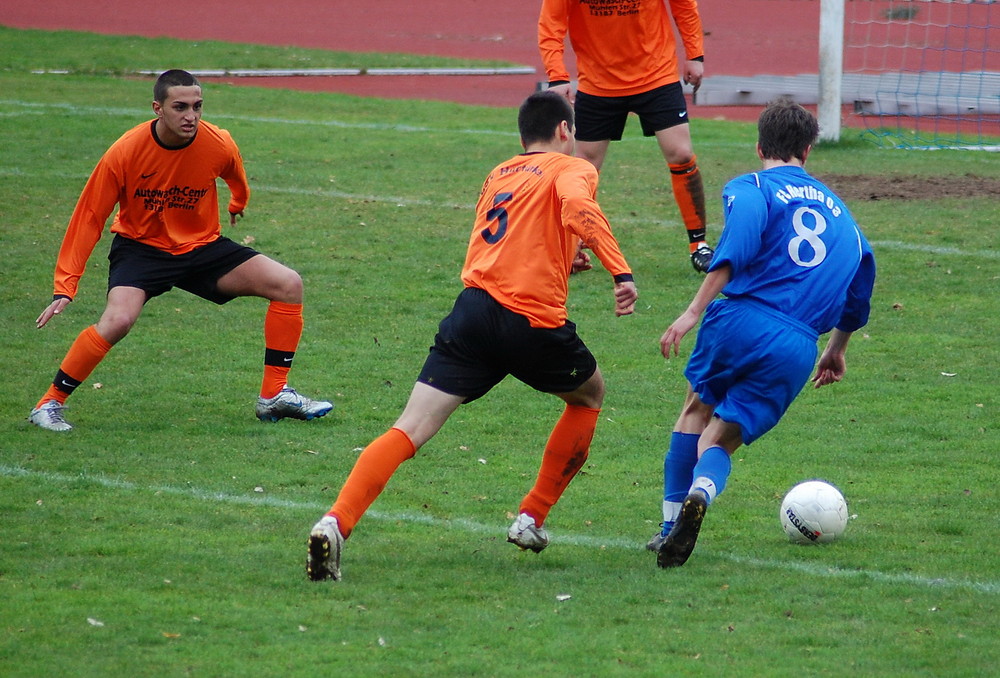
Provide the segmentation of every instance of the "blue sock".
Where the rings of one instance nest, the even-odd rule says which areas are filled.
[[[700,436],[696,434],[673,432],[670,445],[664,459],[664,482],[663,523],[662,534],[668,534],[680,510],[681,505],[689,490],[694,477],[693,470],[698,460],[697,449],[698,441]]]
[[[723,448],[716,446],[706,450],[698,461],[693,470],[693,481],[690,490],[702,490],[708,498],[710,504],[724,489],[731,470],[731,460],[729,455]]]
[[[686,433],[674,432],[671,437],[671,443],[664,459],[664,501],[682,501],[688,492],[694,477],[693,471],[698,461],[697,446],[700,435]]]

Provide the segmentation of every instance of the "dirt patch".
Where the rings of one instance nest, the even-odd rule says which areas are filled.
[[[848,204],[854,201],[901,200],[931,199],[947,197],[1000,197],[1000,180],[993,178],[967,174],[960,176],[941,176],[935,177],[896,175],[881,177],[866,175],[826,175],[818,178],[830,187]]]

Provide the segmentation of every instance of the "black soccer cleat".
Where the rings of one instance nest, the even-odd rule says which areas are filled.
[[[679,567],[685,563],[694,549],[700,529],[708,504],[707,496],[700,490],[695,490],[688,494],[682,505],[680,514],[674,526],[661,545],[657,553],[657,565],[662,568]]]
[[[713,259],[714,254],[714,250],[706,244],[701,244],[695,251],[691,253],[691,261],[694,268],[697,272],[703,273],[707,273]]]

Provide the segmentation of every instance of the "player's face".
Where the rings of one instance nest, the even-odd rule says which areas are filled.
[[[156,130],[161,142],[169,146],[179,146],[189,142],[195,136],[202,113],[203,102],[201,88],[197,86],[176,86],[168,89],[164,103],[153,101],[153,108],[158,118]]]

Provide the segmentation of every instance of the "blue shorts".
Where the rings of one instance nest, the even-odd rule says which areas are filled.
[[[630,112],[638,115],[644,137],[654,136],[656,132],[678,125],[688,123],[686,102],[680,82],[675,82],[640,94],[618,97],[594,96],[579,91],[576,96],[575,105],[576,140],[594,142],[607,140],[620,141]]]
[[[596,359],[576,333],[576,325],[569,321],[560,328],[531,328],[527,318],[504,307],[484,290],[470,287],[460,293],[451,312],[441,322],[433,345],[417,380],[447,393],[466,397],[465,402],[470,402],[484,395],[509,374],[536,390],[547,393],[566,393],[574,391],[590,379],[597,369]]]
[[[715,406],[715,414],[723,420],[740,426],[743,442],[749,445],[776,425],[810,377],[817,355],[817,334],[808,327],[755,302],[727,300],[715,300],[706,310],[685,374],[693,389],[704,403]]]
[[[108,289],[121,286],[143,289],[149,298],[165,293],[175,286],[205,299],[221,305],[235,298],[219,292],[217,283],[220,278],[259,253],[251,248],[239,244],[225,237],[220,237],[216,240],[184,254],[174,255],[138,241],[116,234],[107,257],[110,261]]]

